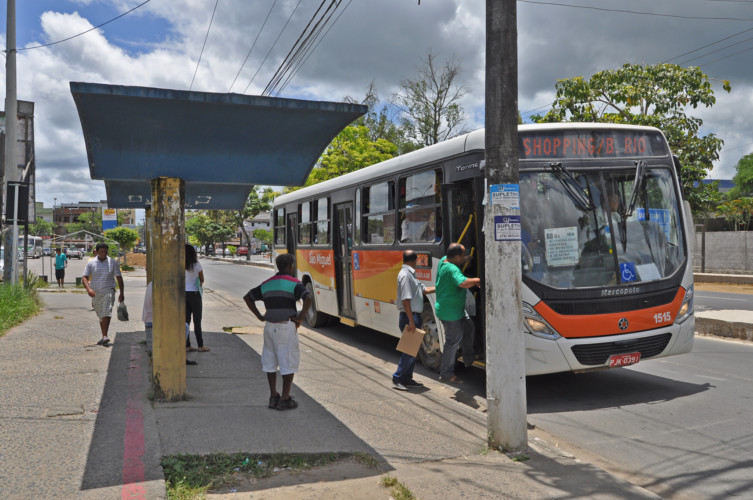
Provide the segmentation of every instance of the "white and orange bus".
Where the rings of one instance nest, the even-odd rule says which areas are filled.
[[[694,331],[692,258],[693,227],[688,204],[682,200],[678,163],[660,130],[649,127],[585,123],[523,125],[519,127],[519,197],[520,201],[523,322],[519,329],[526,339],[526,370],[529,375],[569,371],[583,371],[627,365],[643,360],[688,352],[692,348]],[[438,263],[450,242],[462,242],[473,256],[463,273],[484,278],[484,238],[482,219],[486,194],[484,174],[484,130],[479,130],[276,198],[273,211],[274,253],[294,252],[299,276],[315,297],[306,321],[310,327],[323,326],[330,318],[399,336],[395,278],[402,264],[402,251],[410,248],[420,253],[416,276],[428,286],[433,286]],[[425,337],[418,356],[427,367],[437,370],[445,333],[433,314],[433,295],[428,295],[423,312]],[[483,280],[470,311],[476,324],[475,353],[485,353],[485,303],[496,299],[486,295]]]

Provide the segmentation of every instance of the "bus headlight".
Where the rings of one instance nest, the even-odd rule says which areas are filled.
[[[534,308],[526,303],[524,301],[522,305],[524,324],[529,333],[538,337],[550,340],[556,340],[562,337],[549,326],[543,318],[536,312]]]
[[[676,317],[675,322],[677,324],[684,322],[693,312],[693,305],[694,285],[692,284],[685,293],[685,297]]]

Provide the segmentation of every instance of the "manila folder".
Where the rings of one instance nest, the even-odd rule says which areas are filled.
[[[407,324],[402,333],[402,335],[396,349],[402,352],[415,357],[418,353],[421,344],[425,333],[423,330],[417,328],[412,332],[408,332],[408,328]]]

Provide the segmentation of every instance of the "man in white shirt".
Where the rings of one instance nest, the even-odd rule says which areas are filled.
[[[90,260],[86,266],[82,278],[82,282],[88,294],[93,300],[93,306],[99,319],[102,336],[101,340],[96,343],[99,345],[107,345],[111,340],[107,337],[115,299],[115,287],[116,279],[120,291],[118,302],[124,302],[124,284],[118,262],[108,256],[109,247],[106,243],[100,242],[96,246],[97,257]]]
[[[403,265],[398,275],[397,282],[397,305],[399,313],[399,328],[401,332],[407,327],[410,332],[421,326],[421,314],[423,310],[423,299],[425,294],[434,292],[434,287],[426,287],[415,278],[415,268],[418,256],[413,250],[406,250],[403,254]],[[392,375],[393,386],[400,391],[424,386],[412,378],[415,364],[415,357],[402,352],[396,372]]]

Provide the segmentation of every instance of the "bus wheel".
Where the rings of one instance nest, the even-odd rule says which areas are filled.
[[[308,282],[305,286],[308,291],[311,295],[312,301],[305,318],[307,325],[312,328],[317,328],[326,325],[328,321],[328,315],[317,310],[316,305],[316,300],[312,283]]]
[[[422,314],[422,328],[425,333],[418,355],[423,365],[435,372],[439,372],[441,361],[441,345],[439,339],[438,330],[435,316],[430,306],[425,308]]]

